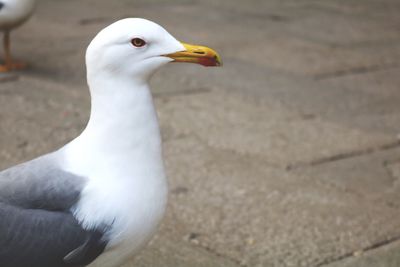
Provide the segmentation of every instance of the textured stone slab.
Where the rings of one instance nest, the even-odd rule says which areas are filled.
[[[167,168],[172,186],[171,211],[168,215],[166,223],[176,235],[183,238],[190,236],[195,244],[214,250],[221,254],[240,261],[248,266],[316,266],[328,260],[332,260],[388,239],[399,234],[400,218],[396,209],[385,204],[361,197],[353,193],[319,181],[319,176],[323,176],[324,172],[319,172],[317,177],[303,173],[293,173],[281,171],[270,166],[262,159],[256,157],[239,155],[233,151],[216,149],[211,148],[193,136],[182,137],[166,142]]]
[[[232,261],[216,255],[196,246],[174,236],[168,235],[163,232],[154,239],[149,247],[141,252],[134,260],[120,267],[147,267],[151,266],[170,267],[212,267],[216,266],[221,267],[239,267],[239,265]]]
[[[362,199],[367,199],[370,201],[375,201],[387,206],[399,208],[399,190],[398,186],[399,174],[399,167],[400,149],[396,148],[373,152],[364,155],[360,155],[341,160],[334,160],[310,167],[306,166],[293,171],[297,175],[304,175],[312,177],[317,181],[345,192],[351,193],[358,196]]]
[[[322,158],[326,158],[339,154],[344,154],[359,150],[363,150],[369,147],[377,147],[396,141],[396,136],[377,132],[366,132],[359,129],[322,119],[313,115],[301,114],[295,111],[286,109],[278,103],[272,104],[257,103],[253,100],[222,93],[208,93],[196,95],[182,96],[165,99],[159,109],[161,120],[169,121],[166,125],[174,135],[195,135],[207,145],[216,149],[235,152],[244,155],[250,155],[263,157],[265,161],[272,165],[283,166],[317,161]]]

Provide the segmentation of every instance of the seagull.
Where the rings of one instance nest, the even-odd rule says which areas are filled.
[[[26,64],[18,62],[14,62],[12,59],[10,49],[10,34],[11,30],[21,25],[29,19],[33,12],[35,5],[35,0],[0,0],[0,29],[4,34],[4,64],[0,66],[0,72],[5,72],[22,69],[26,67]]]
[[[91,113],[87,126],[79,136],[58,150],[0,172],[0,267],[110,267],[119,266],[131,258],[151,239],[162,219],[166,207],[168,191],[164,172],[159,125],[148,82],[153,73],[160,67],[170,62],[183,62],[196,63],[206,66],[218,66],[222,64],[219,55],[211,48],[179,42],[162,27],[148,20],[137,18],[128,18],[116,22],[100,31],[88,46],[86,53],[87,80],[91,96]]]

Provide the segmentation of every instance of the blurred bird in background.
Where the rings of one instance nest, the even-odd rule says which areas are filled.
[[[11,30],[18,27],[28,20],[33,12],[35,5],[35,0],[0,0],[0,29],[4,34],[3,44],[4,46],[4,63],[0,65],[0,72],[9,72],[9,71],[22,69],[26,67],[26,64],[14,61],[11,56],[10,41],[10,34]]]

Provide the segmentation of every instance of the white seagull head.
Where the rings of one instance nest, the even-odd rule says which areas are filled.
[[[178,41],[163,28],[159,25],[146,19],[134,18],[127,18],[114,23],[99,32],[97,36],[93,39],[88,48],[86,54],[86,60],[88,75],[88,79],[92,74],[119,77],[135,77],[136,80],[147,81],[152,74],[160,67],[169,62],[186,62],[197,63],[206,66],[221,66],[221,61],[219,55],[213,50],[207,47],[186,44]]]

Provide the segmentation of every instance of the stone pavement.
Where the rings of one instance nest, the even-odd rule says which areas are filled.
[[[206,44],[221,52],[225,64],[223,68],[208,69],[192,65],[172,64],[160,71],[152,81],[163,134],[166,163],[171,189],[170,205],[163,225],[151,245],[126,266],[201,267],[275,266],[340,267],[400,267],[400,26],[400,2],[396,0],[329,0],[325,1],[307,0],[246,0],[178,0],[169,2],[158,0],[82,0],[78,1],[40,0],[36,14],[26,25],[12,35],[14,55],[30,62],[31,68],[24,72],[0,77],[0,168],[5,167],[55,149],[79,134],[87,121],[89,108],[84,69],[84,51],[89,41],[102,27],[121,17],[145,17],[156,21],[165,26],[177,38],[187,42]]]

